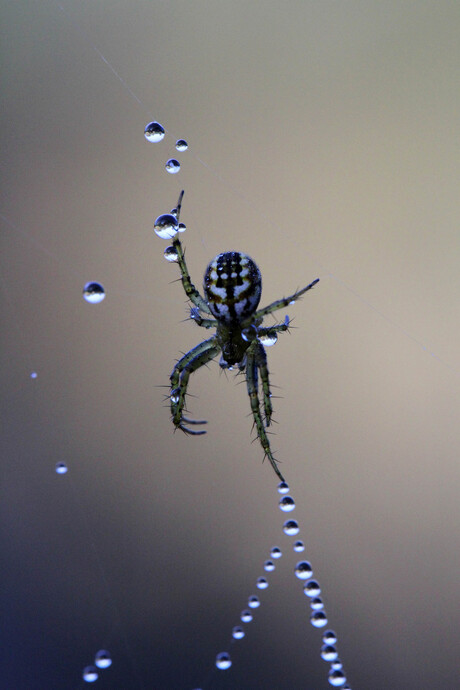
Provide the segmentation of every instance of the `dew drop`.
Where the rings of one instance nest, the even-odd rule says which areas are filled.
[[[88,303],[93,304],[97,304],[103,301],[105,297],[105,292],[104,288],[101,283],[95,282],[89,282],[84,285],[83,294],[84,298]]]
[[[176,404],[179,402],[180,398],[180,390],[181,389],[177,388],[171,391],[170,397],[171,403],[175,405]]]
[[[254,595],[253,595],[249,597],[248,602],[248,606],[251,608],[258,608],[260,605],[260,601],[258,597]]]
[[[313,597],[310,603],[312,610],[320,610],[324,609],[324,604],[321,598],[322,597]]]
[[[321,656],[325,661],[330,662],[335,660],[338,658],[338,654],[336,649],[335,646],[331,645],[326,645],[326,644],[322,646],[321,651]]]
[[[157,143],[163,139],[165,135],[165,130],[161,124],[155,121],[152,121],[146,125],[144,131],[144,135],[147,140],[151,143]]]
[[[217,655],[216,660],[216,667],[221,670],[226,670],[230,668],[232,664],[229,653],[225,652],[222,652]]]
[[[305,584],[303,590],[305,595],[309,597],[316,597],[320,594],[321,590],[321,589],[317,581],[313,580],[311,580]]]
[[[37,372],[34,371],[30,373],[30,378],[32,379],[36,379],[38,375]]]
[[[188,143],[183,139],[178,139],[175,145],[177,150],[180,152],[186,151],[188,148]]]
[[[312,568],[310,563],[306,561],[301,561],[296,564],[295,570],[295,574],[298,578],[302,580],[306,580],[310,578],[313,573]]]
[[[243,610],[241,614],[240,618],[242,622],[247,623],[251,622],[253,619],[253,614],[248,610]]]
[[[337,687],[341,687],[345,685],[346,681],[346,677],[342,671],[338,670],[334,670],[329,673],[328,677],[328,681],[332,686]]]
[[[337,659],[331,663],[331,669],[334,670],[341,670],[343,669],[343,665],[339,658]]]
[[[273,547],[270,553],[270,556],[273,558],[280,558],[282,555],[281,549],[279,547],[275,546],[276,547]]]
[[[242,627],[238,626],[235,626],[232,630],[232,635],[234,639],[242,639],[245,635],[245,633]]]
[[[183,232],[187,229],[185,224],[181,222],[180,222],[178,227],[178,231],[182,233]]]
[[[270,347],[276,344],[278,337],[277,333],[271,332],[273,333],[269,333],[258,336],[258,341],[266,347]]]
[[[272,561],[268,560],[266,562],[265,560],[264,567],[265,571],[270,572],[274,571],[275,567],[275,565]]]
[[[324,633],[322,638],[325,645],[335,645],[337,641],[337,637],[335,632],[331,630],[329,630]]]
[[[299,531],[299,527],[297,521],[293,520],[289,520],[284,523],[283,527],[283,531],[286,535],[291,536],[295,536]]]
[[[284,497],[280,499],[279,504],[280,509],[284,512],[289,512],[294,510],[295,508],[295,504],[294,499],[290,496],[282,496]]]
[[[289,487],[287,483],[283,481],[278,484],[278,491],[280,494],[284,494],[288,493],[289,489]]]
[[[67,473],[68,469],[67,465],[63,462],[58,462],[57,464],[56,462],[55,469],[56,473],[61,474],[61,475]]]
[[[256,584],[257,588],[261,589],[265,589],[268,588],[269,584],[265,577],[259,577],[256,582]]]
[[[109,652],[106,650],[99,650],[95,656],[95,664],[98,668],[103,669],[110,667],[112,663],[112,659]]]
[[[316,611],[311,614],[310,621],[313,626],[317,628],[323,627],[328,624],[327,623],[328,621],[325,612],[321,610],[322,611]]]
[[[304,543],[301,541],[299,540],[294,543],[293,548],[295,552],[303,552],[305,549]]]
[[[171,239],[177,234],[178,230],[178,225],[176,217],[172,214],[162,214],[156,218],[154,225],[154,231],[160,238],[165,239]]]
[[[175,159],[170,158],[166,163],[165,166],[166,171],[171,174],[175,174],[179,172],[180,168],[180,162]]]
[[[83,680],[89,683],[95,682],[98,678],[98,674],[97,669],[96,667],[91,665],[92,666],[86,666],[83,671]]]
[[[171,245],[167,247],[164,251],[164,256],[168,262],[178,262],[179,258],[178,253],[175,247]]]

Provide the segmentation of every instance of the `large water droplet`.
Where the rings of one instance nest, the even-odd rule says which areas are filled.
[[[61,474],[63,474],[67,473],[68,469],[67,465],[63,462],[58,462],[57,464],[56,462],[55,469],[56,473]]]
[[[234,639],[242,639],[245,635],[245,633],[242,627],[238,626],[235,626],[232,630],[232,635]]]
[[[290,496],[282,496],[284,497],[280,499],[279,504],[280,509],[284,512],[289,512],[295,509],[295,504],[294,499]]]
[[[318,582],[314,580],[311,580],[304,585],[303,590],[305,595],[309,597],[316,597],[320,594],[321,590],[321,589]]]
[[[257,608],[260,606],[260,602],[259,598],[255,595],[253,595],[249,597],[248,602],[248,606],[251,608]]]
[[[322,639],[325,645],[334,645],[337,641],[337,636],[335,632],[331,630],[327,630],[323,635]]]
[[[175,174],[179,172],[180,168],[180,162],[175,159],[171,158],[166,162],[165,167],[166,171],[171,174]]]
[[[164,251],[164,256],[168,262],[178,262],[179,258],[178,253],[175,247],[171,245],[167,247]]]
[[[259,577],[256,582],[256,586],[260,589],[264,589],[268,588],[269,584],[265,577]]]
[[[178,225],[176,217],[172,214],[163,214],[158,216],[154,224],[154,231],[160,238],[165,239],[171,239],[177,234],[178,230]]]
[[[178,139],[176,142],[176,149],[180,152],[186,151],[188,148],[188,143],[183,139]]]
[[[299,540],[294,543],[293,548],[295,552],[303,552],[305,549],[304,543],[301,541]]]
[[[326,615],[324,611],[316,611],[311,614],[310,621],[313,626],[317,628],[323,627],[328,624],[327,623],[328,621]]]
[[[106,296],[104,288],[101,283],[95,282],[89,282],[84,285],[83,294],[84,298],[88,303],[95,304],[102,302]]]
[[[293,520],[288,520],[284,523],[283,527],[283,531],[286,535],[291,536],[297,535],[299,531],[299,527],[297,521]]]
[[[95,664],[99,669],[105,669],[111,666],[112,660],[110,654],[107,650],[99,650],[95,656]]]
[[[279,547],[275,546],[276,547],[273,547],[270,553],[271,558],[280,558],[282,555],[281,549]]]
[[[306,561],[301,561],[296,564],[295,570],[295,574],[298,578],[302,580],[306,580],[310,578],[313,573],[312,568],[310,563]]]
[[[333,661],[338,658],[338,653],[335,646],[331,645],[326,645],[326,644],[322,646],[321,651],[321,656],[325,661],[329,662]]]
[[[162,125],[156,121],[152,121],[146,125],[144,131],[144,135],[147,140],[152,143],[156,143],[162,140],[165,135],[165,131]]]
[[[274,333],[263,334],[265,335],[259,335],[258,338],[259,342],[262,344],[266,347],[270,347],[277,343],[278,337],[277,333],[273,332]]]
[[[96,667],[91,665],[84,668],[82,678],[83,676],[83,680],[89,683],[95,682],[98,678],[98,674],[97,669]]]
[[[226,670],[230,668],[232,664],[229,653],[227,652],[222,652],[217,655],[216,660],[216,667],[221,670]]]
[[[284,481],[278,484],[278,491],[280,494],[284,494],[288,493],[289,489],[289,488],[288,484]]]
[[[270,572],[274,571],[275,567],[275,565],[272,561],[268,560],[266,562],[265,560],[264,567],[265,571]]]
[[[253,619],[253,614],[248,610],[243,610],[240,616],[241,621],[245,623],[248,623],[252,621]]]
[[[346,677],[342,671],[338,670],[334,670],[329,673],[328,681],[332,686],[337,687],[341,687],[345,685],[346,681]]]

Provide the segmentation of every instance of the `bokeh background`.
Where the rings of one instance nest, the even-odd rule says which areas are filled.
[[[291,2],[18,0],[2,3],[2,566],[3,613],[1,687],[7,690],[83,689],[82,670],[105,647],[114,659],[95,687],[133,690],[328,689],[327,664],[320,658],[321,633],[309,624],[309,607],[300,582],[292,575],[298,556],[281,529],[285,517],[294,517],[322,588],[330,627],[338,633],[338,650],[353,690],[457,689],[459,624],[459,6],[457,2]],[[187,321],[187,306],[175,266],[163,258],[165,243],[153,233],[153,219],[173,206],[182,187],[186,190],[182,217],[188,228],[183,236],[193,280],[200,286],[204,267],[219,251],[244,250],[257,261],[264,279],[263,304],[278,298],[320,276],[321,284],[288,311],[297,328],[268,351],[275,398],[276,435],[271,439],[297,504],[295,513],[285,516],[278,508],[277,479],[254,442],[245,386],[220,372],[217,363],[193,375],[191,415],[209,420],[208,434],[200,439],[173,433],[161,386],[167,384],[173,361],[208,334]],[[283,548],[245,638],[229,647],[232,631],[274,544]],[[102,282],[108,296],[99,306],[82,300],[82,286],[90,279]],[[161,144],[147,144],[142,131],[150,119],[159,120],[169,132]],[[213,671],[215,655],[230,648],[234,666],[228,672]],[[183,168],[176,177],[165,173],[166,160],[178,156]],[[189,151],[177,155],[173,143],[181,136],[189,142]],[[55,463],[68,464],[67,475],[56,475]]]

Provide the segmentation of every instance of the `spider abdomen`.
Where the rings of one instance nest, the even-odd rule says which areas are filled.
[[[254,261],[247,254],[236,252],[227,252],[217,255],[209,264],[204,275],[204,290],[209,308],[216,319],[227,324],[233,324],[242,322],[256,311],[261,295],[262,283],[260,271]]]

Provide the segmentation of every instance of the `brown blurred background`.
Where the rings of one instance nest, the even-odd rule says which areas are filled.
[[[3,661],[0,686],[8,690],[61,690],[87,687],[80,675],[100,647],[110,650],[114,664],[98,680],[96,688],[161,690],[224,689],[327,690],[327,664],[320,658],[321,632],[309,625],[309,605],[293,572],[298,557],[280,527],[286,517],[295,517],[319,582],[350,685],[355,690],[452,690],[459,687],[459,331],[459,5],[455,2],[152,2],[17,0],[2,5],[2,391],[2,445]],[[252,435],[247,392],[214,364],[192,376],[190,413],[209,420],[207,437],[193,438],[173,434],[163,390],[176,357],[210,334],[190,323],[177,269],[163,259],[164,242],[153,233],[153,220],[174,205],[181,187],[186,190],[182,218],[189,228],[183,236],[192,277],[199,286],[208,261],[222,250],[249,252],[263,272],[265,305],[320,276],[320,286],[287,311],[297,328],[268,351],[275,393],[276,435],[271,440],[297,503],[296,512],[287,516],[278,510],[277,480]],[[274,543],[284,551],[244,640],[231,646],[232,670],[213,673],[215,654],[228,648],[230,637]],[[84,303],[81,289],[88,280],[102,281],[108,295],[100,306]],[[142,134],[150,119],[158,119],[169,131],[163,143],[148,144]],[[163,165],[171,155],[183,163],[179,175],[167,175]],[[182,136],[190,149],[179,155],[173,145]],[[57,461],[69,465],[66,476],[54,473]]]

